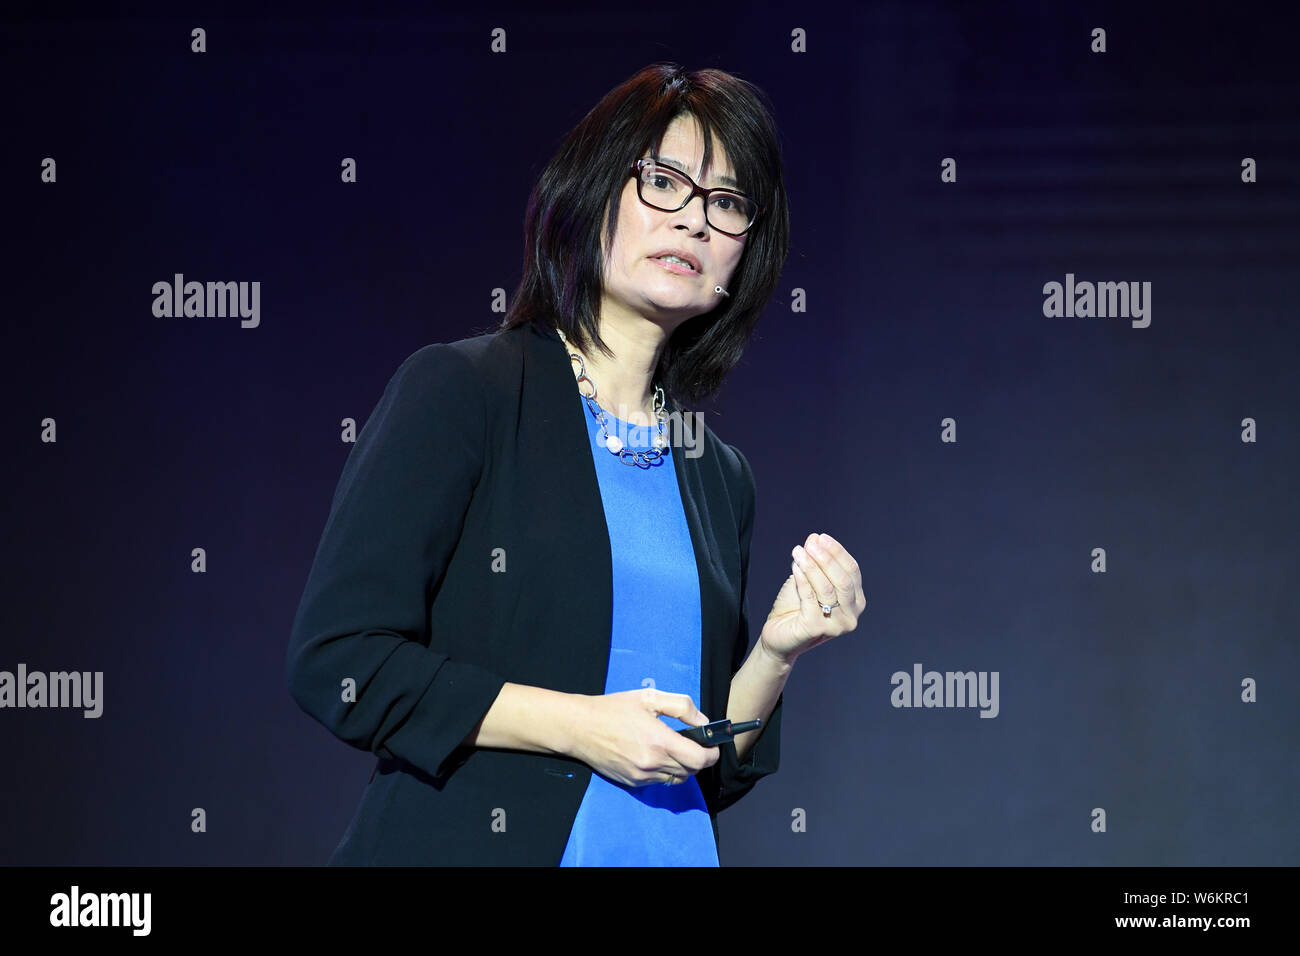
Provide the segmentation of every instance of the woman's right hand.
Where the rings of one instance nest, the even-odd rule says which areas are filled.
[[[675,775],[677,783],[718,761],[718,747],[704,747],[681,735],[659,719],[659,714],[674,717],[693,727],[710,722],[696,707],[688,695],[664,692],[651,687],[597,696],[580,695],[579,718],[573,734],[570,756],[580,760],[605,777],[629,787],[670,782],[669,774]]]

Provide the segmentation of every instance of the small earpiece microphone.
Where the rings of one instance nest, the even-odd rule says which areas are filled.
[[[720,286],[715,286],[715,294],[720,294],[724,296],[729,297],[729,293]]]

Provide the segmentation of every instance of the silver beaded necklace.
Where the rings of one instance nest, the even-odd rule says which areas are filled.
[[[586,373],[584,360],[580,354],[571,350],[565,333],[557,327],[556,330],[571,360],[576,359],[580,365],[577,379],[580,395],[585,399],[590,410],[600,425],[599,441],[627,465],[647,466],[660,459],[669,443],[666,433],[665,397],[661,385],[655,384],[654,413],[658,423],[658,431],[653,440],[654,448],[647,451],[626,448],[618,436],[609,434],[604,412],[596,402],[597,390],[595,384]],[[586,394],[581,390],[584,381],[591,385],[591,394]]]

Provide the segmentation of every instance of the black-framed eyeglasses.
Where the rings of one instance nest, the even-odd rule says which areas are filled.
[[[703,189],[683,172],[646,158],[641,158],[631,164],[629,173],[636,177],[638,196],[643,203],[661,211],[674,212],[682,209],[698,195],[703,196],[707,222],[713,228],[728,235],[737,237],[745,234],[754,224],[766,207],[761,206],[753,199],[737,191],[723,188]]]

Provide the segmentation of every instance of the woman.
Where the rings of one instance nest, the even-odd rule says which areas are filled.
[[[726,73],[658,63],[611,91],[573,130],[540,178],[527,210],[524,276],[513,306],[494,333],[422,347],[398,368],[347,459],[293,628],[287,658],[289,688],[300,706],[343,740],[380,757],[352,822],[330,861],[335,864],[718,865],[716,816],[778,767],[782,690],[797,656],[854,626],[865,605],[857,563],[829,536],[809,535],[750,653],[747,587],[756,488],[747,459],[681,406],[715,392],[736,362],[775,285],[788,248],[788,219],[777,144],[769,114],[750,85]],[[724,717],[763,725],[719,746],[701,746],[674,731]]]

